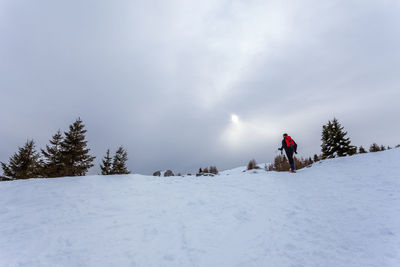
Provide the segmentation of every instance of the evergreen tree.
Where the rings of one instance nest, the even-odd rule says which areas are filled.
[[[40,176],[40,165],[39,160],[40,156],[35,149],[35,145],[33,140],[28,140],[23,147],[18,147],[18,152],[13,155],[10,159],[8,165],[2,162],[1,163],[2,168],[5,176],[16,179],[26,179]]]
[[[330,158],[339,157],[356,154],[356,147],[351,145],[350,138],[346,138],[347,132],[344,131],[343,128],[335,117],[332,122],[330,121],[325,125],[323,126],[321,152],[322,150],[322,159]]]
[[[359,149],[359,154],[367,153],[367,151],[362,147],[364,146],[360,146]]]
[[[63,176],[64,167],[63,156],[61,146],[62,140],[63,138],[60,129],[52,138],[50,141],[51,146],[46,145],[46,150],[41,149],[42,154],[45,160],[44,160],[42,168],[42,172],[44,177],[59,177]]]
[[[102,161],[102,165],[100,165],[101,170],[101,174],[104,175],[111,175],[112,173],[112,157],[110,157],[110,151],[111,150],[107,149],[106,155]]]
[[[319,161],[319,157],[316,153],[314,156],[314,162],[318,162]]]
[[[386,149],[384,145],[381,145],[380,150],[381,151],[385,151]]]
[[[124,150],[122,146],[120,147],[119,147],[114,156],[112,166],[112,174],[128,174],[131,172],[127,170],[126,163],[128,159],[127,156],[127,152]]]
[[[73,124],[69,126],[69,131],[64,133],[65,137],[62,143],[61,143],[63,159],[64,169],[63,171],[65,176],[82,176],[86,174],[89,168],[93,166],[92,162],[96,157],[89,155],[90,149],[87,148],[87,142],[85,139],[85,133],[88,132],[84,129],[84,125],[79,117]]]
[[[369,151],[372,152],[377,152],[381,151],[381,149],[378,144],[374,143],[370,146]]]

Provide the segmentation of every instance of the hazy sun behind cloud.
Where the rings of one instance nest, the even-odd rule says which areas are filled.
[[[237,124],[239,123],[239,117],[235,114],[231,114],[231,119],[232,123]]]

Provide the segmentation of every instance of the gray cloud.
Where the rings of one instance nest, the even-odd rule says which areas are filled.
[[[99,160],[107,148],[116,149],[118,145],[124,145],[129,151],[129,166],[134,172],[149,173],[157,169],[171,168],[178,171],[193,171],[202,166],[215,164],[221,169],[245,164],[251,157],[263,162],[272,160],[280,143],[281,132],[288,132],[298,141],[302,155],[307,156],[319,152],[321,125],[336,116],[343,124],[356,145],[369,145],[372,141],[395,146],[400,128],[398,121],[400,92],[398,71],[400,67],[400,5],[398,1],[331,1],[327,3],[309,0],[292,3],[288,1],[210,1],[193,2],[171,1],[119,1],[115,3],[104,1],[70,1],[62,3],[51,1],[21,1],[0,2],[0,77],[1,103],[0,161],[5,161],[28,138],[34,138],[42,147],[59,128],[65,130],[79,115],[86,123],[90,147]],[[230,114],[238,114],[240,121],[239,125],[232,125]],[[90,172],[98,173],[97,167]]]

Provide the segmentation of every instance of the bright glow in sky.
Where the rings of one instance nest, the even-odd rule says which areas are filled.
[[[238,124],[239,122],[239,118],[236,114],[232,114],[231,116],[231,120],[234,124]]]

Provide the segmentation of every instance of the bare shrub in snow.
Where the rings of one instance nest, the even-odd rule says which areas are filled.
[[[269,167],[269,171],[288,171],[290,168],[289,162],[288,161],[284,155],[279,155],[274,158],[274,162]]]
[[[209,171],[211,174],[217,175],[218,173],[217,167],[215,166],[210,166]]]
[[[290,165],[287,159],[284,155],[279,155],[275,157],[273,164],[270,165],[268,169],[270,171],[279,171],[277,172],[283,171],[287,171],[290,169]],[[301,169],[309,166],[313,164],[313,159],[312,161],[311,157],[307,158],[299,158],[295,157],[293,158],[295,166],[295,169]]]
[[[171,170],[167,170],[164,174],[164,177],[174,176],[174,174]]]
[[[247,170],[258,169],[261,167],[257,166],[255,159],[251,159],[253,160],[250,160],[247,166]]]

